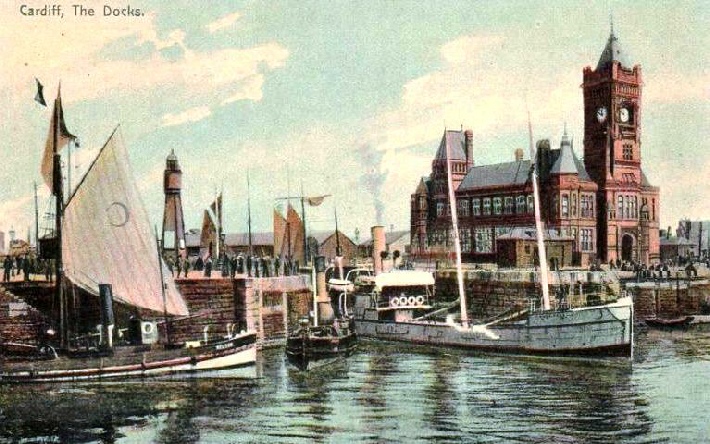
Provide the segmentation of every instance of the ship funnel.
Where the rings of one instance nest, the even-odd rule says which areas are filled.
[[[375,275],[380,274],[383,270],[383,262],[382,253],[386,251],[386,245],[385,230],[384,226],[373,226],[371,229],[373,244],[372,254],[373,264],[373,268]]]
[[[330,298],[327,291],[325,273],[326,265],[324,256],[318,256],[315,258],[316,278],[316,300],[318,311],[318,325],[332,324],[335,317]]]
[[[112,286],[109,284],[99,284],[99,292],[101,308],[100,314],[101,322],[101,346],[105,348],[112,349],[113,332],[114,324],[113,304],[112,291]]]

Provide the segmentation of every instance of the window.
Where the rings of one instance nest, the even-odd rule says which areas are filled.
[[[511,196],[506,196],[504,199],[504,213],[507,214],[513,214],[514,205],[513,204],[513,197]]]
[[[517,214],[521,214],[525,213],[526,209],[526,207],[525,196],[521,195],[520,195],[516,197],[516,212]]]
[[[618,205],[617,212],[618,216],[621,220],[624,216],[623,214],[624,207],[623,196],[618,196]]]
[[[572,197],[572,217],[576,218],[577,216],[577,208],[578,196],[577,194],[573,194]]]
[[[580,216],[584,218],[589,218],[593,217],[593,197],[589,195],[581,195],[581,205],[580,212],[581,212]]]
[[[481,212],[480,203],[480,199],[476,198],[472,200],[472,212],[474,216],[480,216]]]
[[[631,144],[624,144],[622,150],[623,159],[626,160],[633,160],[633,145]]]
[[[485,228],[475,228],[475,253],[493,253],[493,230],[490,226]]]
[[[445,213],[445,208],[446,206],[444,202],[440,201],[436,203],[436,213],[437,217],[443,216]]]
[[[491,213],[491,199],[489,198],[484,198],[483,201],[483,214],[486,215],[490,215]]]
[[[426,210],[427,206],[427,201],[426,197],[423,196],[419,198],[419,209],[422,210]]]
[[[534,213],[534,199],[533,195],[528,195],[527,198],[527,203],[528,213]]]
[[[586,252],[593,251],[593,229],[580,229],[581,251]]]
[[[561,217],[566,218],[570,217],[569,216],[569,197],[566,193],[561,196]]]
[[[502,198],[500,197],[494,197],[493,200],[493,204],[494,214],[498,215],[501,214],[502,210]]]
[[[468,217],[469,215],[469,201],[465,199],[463,199],[458,201],[458,215],[461,217]]]
[[[462,252],[467,253],[472,251],[472,247],[471,228],[463,228],[459,230],[460,234],[461,248]]]

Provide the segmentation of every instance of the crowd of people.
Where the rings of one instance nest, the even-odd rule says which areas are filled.
[[[46,259],[41,259],[26,255],[22,256],[14,256],[6,255],[2,261],[3,275],[3,282],[8,282],[13,280],[17,280],[17,276],[23,275],[19,278],[25,281],[29,281],[31,275],[44,275],[45,280],[52,282],[54,271],[53,261]]]
[[[220,276],[233,278],[239,275],[245,275],[251,277],[264,277],[287,276],[297,274],[300,265],[298,260],[292,260],[290,256],[286,256],[283,260],[279,257],[245,255],[241,253],[236,255],[224,255],[220,260],[215,262],[211,256],[191,258],[182,258],[176,259],[170,256],[166,257],[166,264],[173,277],[187,277],[190,270],[201,273],[205,277],[212,277],[213,272],[218,272]]]

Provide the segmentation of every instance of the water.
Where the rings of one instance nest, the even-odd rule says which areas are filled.
[[[260,355],[257,378],[93,384],[1,387],[0,392],[0,443],[151,443],[216,443],[253,442],[257,443],[366,442],[583,443],[693,443],[710,442],[708,414],[710,407],[710,333],[650,332],[638,334],[634,364],[624,361],[546,359],[466,354],[462,352],[382,343],[365,343],[354,356],[330,369],[304,374],[288,370],[281,349],[266,350]]]

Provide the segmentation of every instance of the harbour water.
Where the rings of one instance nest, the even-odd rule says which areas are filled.
[[[702,332],[670,332],[648,331],[638,333],[634,360],[576,360],[474,355],[458,351],[368,342],[352,357],[330,369],[305,374],[287,369],[282,349],[263,350],[253,377],[97,384],[0,386],[0,443],[215,443],[378,442],[571,443],[710,443],[710,334]]]

